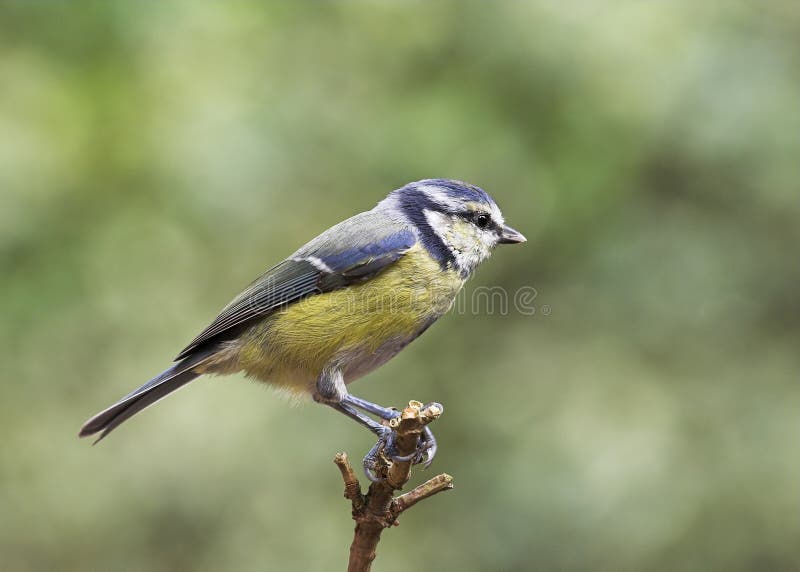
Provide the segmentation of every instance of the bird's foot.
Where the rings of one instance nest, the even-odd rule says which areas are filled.
[[[409,455],[405,456],[400,456],[395,453],[393,449],[389,449],[390,459],[394,462],[412,462],[413,465],[423,464],[425,469],[429,468],[432,463],[438,449],[437,442],[431,430],[426,427],[418,442],[416,451]]]
[[[436,438],[429,427],[425,427],[417,443],[416,451],[404,457],[398,454],[395,444],[395,433],[391,428],[383,426],[379,431],[377,442],[364,458],[363,463],[364,470],[368,478],[373,482],[377,482],[381,480],[379,473],[382,463],[385,468],[387,458],[392,462],[410,462],[414,465],[422,464],[425,469],[429,468],[433,461],[438,449]],[[425,406],[426,410],[432,407],[436,407],[441,411],[445,410],[439,403],[432,403]]]

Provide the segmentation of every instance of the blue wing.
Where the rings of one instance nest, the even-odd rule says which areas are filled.
[[[416,235],[405,223],[392,219],[381,213],[371,211],[356,216],[333,227],[300,249],[295,254],[263,274],[221,311],[215,320],[205,329],[177,356],[176,360],[185,358],[210,341],[223,338],[225,334],[255,318],[262,317],[308,296],[336,290],[372,278],[401,258],[417,241]]]

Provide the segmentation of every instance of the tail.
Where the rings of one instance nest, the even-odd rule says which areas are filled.
[[[99,442],[124,421],[195,379],[202,373],[196,373],[193,369],[212,355],[214,351],[207,351],[190,356],[171,367],[116,403],[85,422],[79,433],[79,437],[86,437],[103,431],[94,444]]]

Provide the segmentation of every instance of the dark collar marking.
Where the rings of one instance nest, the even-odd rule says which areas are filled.
[[[421,190],[406,187],[398,195],[398,202],[401,210],[409,220],[418,230],[421,243],[438,263],[443,270],[452,269],[457,267],[455,256],[430,225],[425,214],[426,210],[441,212],[441,206],[433,201]]]

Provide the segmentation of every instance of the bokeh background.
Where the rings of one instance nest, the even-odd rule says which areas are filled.
[[[343,449],[358,459],[373,443],[361,428],[315,404],[293,405],[280,395],[240,378],[204,379],[129,422],[99,447],[75,438],[81,421],[159,372],[243,285],[318,232],[375,202],[406,181],[451,176],[480,184],[497,198],[510,222],[529,237],[528,245],[501,250],[467,287],[536,288],[537,314],[470,312],[449,316],[393,362],[353,387],[364,398],[399,406],[411,399],[442,401],[448,410],[436,428],[442,447],[433,469],[454,474],[457,490],[417,507],[381,543],[377,570],[463,570],[800,570],[800,354],[798,159],[800,155],[800,11],[796,2],[390,2],[266,3],[251,1],[142,3],[120,1],[72,3],[5,1],[0,6],[0,434],[0,569],[12,571],[343,570],[353,527],[332,456]]]

